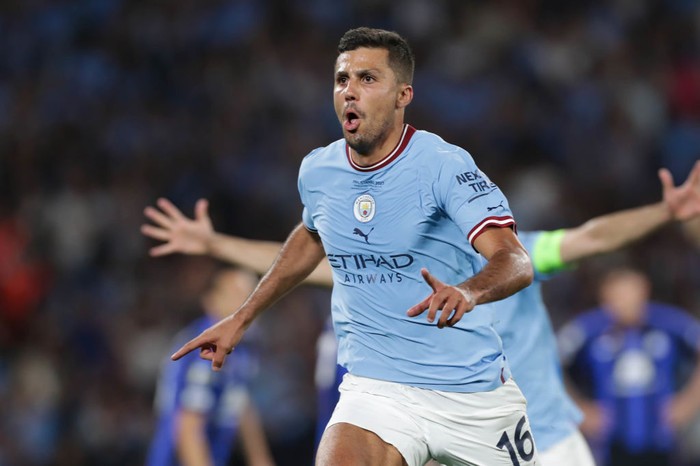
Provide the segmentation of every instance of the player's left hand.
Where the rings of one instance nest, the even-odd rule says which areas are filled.
[[[415,317],[421,315],[427,308],[428,312],[427,319],[430,323],[434,322],[438,310],[442,310],[437,324],[438,329],[447,326],[453,326],[460,321],[464,314],[472,310],[476,304],[472,296],[467,292],[455,286],[447,285],[429,273],[426,268],[421,268],[421,275],[428,285],[433,289],[433,293],[419,303],[409,309],[406,314],[410,317]]]

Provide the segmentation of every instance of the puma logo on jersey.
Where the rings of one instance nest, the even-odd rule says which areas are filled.
[[[367,244],[370,244],[368,239],[369,235],[373,231],[374,227],[372,228],[371,228],[369,232],[366,234],[363,232],[358,228],[354,228],[353,233],[355,235],[362,236],[360,237],[364,238]]]
[[[487,209],[489,212],[500,208],[502,209],[504,208],[502,204],[503,204],[503,201],[501,201],[498,206],[488,207],[487,205]]]

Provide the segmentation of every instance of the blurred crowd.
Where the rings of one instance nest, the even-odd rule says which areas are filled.
[[[342,136],[330,100],[336,42],[346,29],[361,25],[394,29],[410,40],[417,57],[414,101],[406,114],[408,122],[469,150],[482,168],[506,192],[521,229],[571,227],[592,216],[661,199],[656,170],[665,165],[681,182],[700,155],[700,4],[693,0],[499,0],[495,1],[385,0],[5,0],[0,3],[0,400],[0,465],[140,465],[153,428],[152,400],[158,368],[178,327],[199,314],[198,299],[215,266],[210,259],[186,257],[148,258],[149,243],[139,232],[144,207],[163,195],[190,214],[197,198],[208,197],[217,230],[246,237],[279,240],[301,219],[295,176],[305,153]],[[260,321],[263,366],[255,392],[279,465],[310,464],[314,424],[313,366],[316,339],[329,309],[328,292],[304,287],[284,299]],[[629,256],[650,275],[658,298],[700,315],[700,257],[676,228],[668,228],[634,248]],[[593,263],[557,279],[545,289],[555,325],[594,303],[592,288],[603,264]]]

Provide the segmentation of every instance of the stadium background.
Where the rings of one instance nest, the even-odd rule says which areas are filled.
[[[417,53],[416,94],[406,120],[470,150],[483,170],[506,191],[522,229],[574,226],[591,216],[660,199],[656,169],[670,167],[677,181],[684,179],[700,152],[700,5],[694,0],[534,1],[361,0],[350,2],[323,0],[5,0],[0,3],[0,424],[0,465],[140,465],[153,425],[151,405],[158,365],[175,330],[198,313],[197,298],[216,264],[206,258],[148,258],[149,242],[139,234],[143,208],[163,195],[190,214],[197,197],[210,198],[214,223],[221,232],[280,241],[301,216],[295,181],[298,164],[307,151],[341,137],[331,104],[332,67],[338,38],[347,28],[364,25],[394,29],[408,38]],[[312,376],[315,338],[327,313],[329,293],[306,287],[291,294],[260,321],[264,365],[255,392],[280,465],[309,464],[314,413]],[[677,227],[670,227],[634,247],[630,256],[652,276],[656,297],[700,314],[700,260]],[[594,302],[593,287],[601,263],[595,261],[559,278],[545,289],[556,325]],[[700,431],[689,431],[686,442],[690,457],[700,444]]]

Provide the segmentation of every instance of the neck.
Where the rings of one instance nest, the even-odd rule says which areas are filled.
[[[404,123],[400,122],[393,126],[386,136],[373,148],[366,154],[360,154],[353,149],[349,148],[353,162],[362,167],[368,167],[380,161],[392,152],[393,149],[398,145],[404,130]]]

